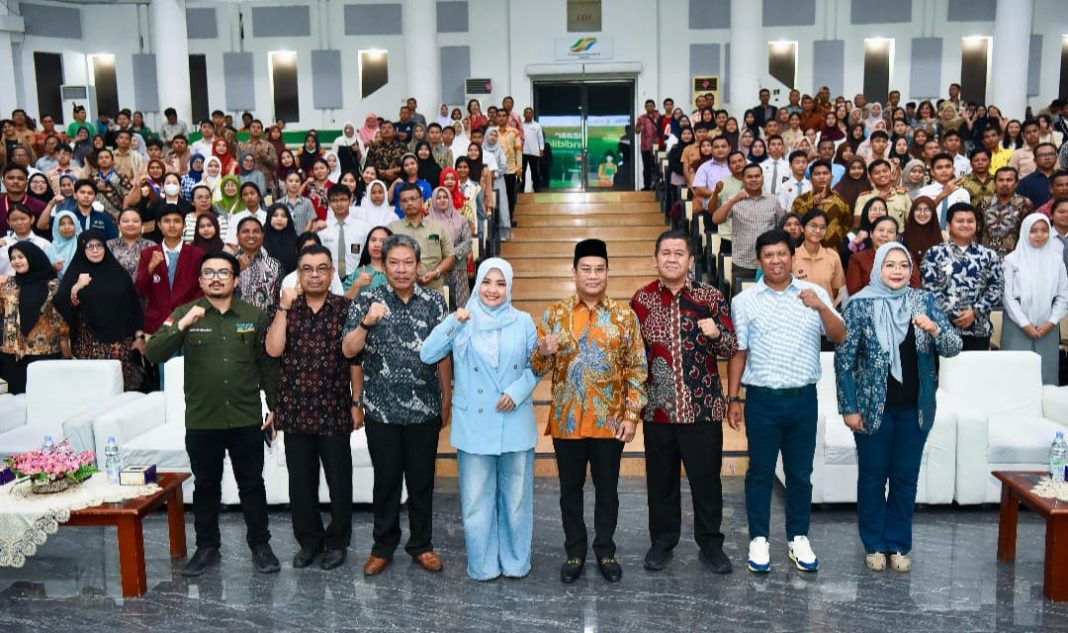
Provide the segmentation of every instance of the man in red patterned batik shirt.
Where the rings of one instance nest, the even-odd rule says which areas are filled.
[[[646,570],[659,571],[666,566],[680,537],[681,519],[680,494],[680,465],[684,463],[691,488],[695,519],[694,535],[703,560],[714,573],[730,573],[732,564],[723,551],[721,470],[723,436],[721,423],[726,410],[717,363],[718,359],[728,360],[736,354],[736,342],[728,306],[722,294],[710,285],[692,281],[689,274],[694,261],[690,239],[685,232],[670,230],[658,236],[654,256],[659,278],[638,290],[630,302],[639,320],[648,362],[647,403],[643,416],[651,545],[644,562]]]

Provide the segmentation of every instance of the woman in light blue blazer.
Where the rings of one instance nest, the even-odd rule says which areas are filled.
[[[533,483],[534,449],[537,437],[532,396],[537,380],[529,365],[529,358],[537,344],[535,327],[529,315],[511,306],[512,268],[504,259],[490,258],[479,265],[474,294],[466,305],[437,326],[423,343],[420,354],[423,363],[435,363],[452,352],[454,381],[451,441],[458,453],[460,491],[468,559],[468,575],[477,580],[490,580],[502,575],[518,579],[530,572],[533,525]]]

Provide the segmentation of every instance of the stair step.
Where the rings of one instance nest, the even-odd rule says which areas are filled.
[[[526,202],[538,204],[557,202],[647,202],[656,200],[654,192],[566,192],[528,193],[519,193],[518,202]]]
[[[653,226],[666,230],[664,216],[658,213],[640,212],[632,214],[624,213],[585,215],[536,214],[523,216],[520,221],[522,228],[561,227],[599,227],[622,226]]]
[[[587,215],[621,213],[658,213],[662,216],[659,202],[621,202],[599,203],[551,203],[533,204],[520,202],[515,209],[515,215],[520,218],[529,215],[560,214]]]
[[[515,276],[519,278],[542,277],[573,277],[572,260],[565,257],[558,258],[518,258],[511,262]],[[610,275],[637,275],[648,276],[655,275],[655,268],[650,257],[646,255],[633,257],[611,257],[610,262]]]
[[[589,227],[563,227],[525,228],[521,224],[521,228],[511,229],[511,241],[517,242],[530,241],[549,241],[576,242],[589,238],[594,237],[607,241],[633,241],[648,242],[648,247],[651,249],[656,239],[664,230],[664,226],[618,226],[593,228]],[[609,249],[610,257],[613,252]]]
[[[572,278],[558,277],[516,280],[512,289],[512,298],[516,301],[537,299],[556,300],[575,293],[575,283]],[[615,276],[609,278],[607,294],[611,297],[629,299],[638,288],[648,282],[647,278],[643,276]]]
[[[577,238],[571,241],[520,241],[512,240],[501,244],[501,256],[510,261],[514,258],[548,258],[552,257],[565,258],[570,265],[574,252],[574,243],[582,238]],[[638,241],[607,240],[610,263],[617,257],[629,257],[640,256],[649,257],[652,253],[655,241],[655,236],[649,239]],[[517,232],[523,229],[513,229],[513,236]]]

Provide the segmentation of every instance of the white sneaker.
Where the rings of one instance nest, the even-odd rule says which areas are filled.
[[[789,557],[795,564],[799,570],[809,572],[818,571],[819,563],[806,536],[795,536],[793,540],[788,543],[788,553]]]
[[[757,573],[768,573],[770,570],[770,553],[769,544],[766,538],[762,537],[758,537],[750,540],[747,564],[749,571]]]

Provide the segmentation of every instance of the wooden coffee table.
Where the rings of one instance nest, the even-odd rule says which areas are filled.
[[[1048,498],[1039,497],[1031,492],[1034,486],[1048,474],[1041,472],[1027,472],[993,471],[993,475],[1002,482],[997,559],[1002,562],[1015,560],[1019,506],[1022,504],[1046,520],[1043,594],[1048,600],[1061,602],[1068,601],[1068,503]]]
[[[116,526],[118,531],[119,556],[122,591],[124,597],[137,597],[147,593],[147,585],[143,533],[143,518],[166,503],[171,558],[175,560],[185,558],[187,554],[182,488],[182,483],[192,475],[188,473],[160,473],[158,479],[159,490],[153,494],[115,503],[106,503],[71,512],[69,520],[61,525],[68,526]]]

